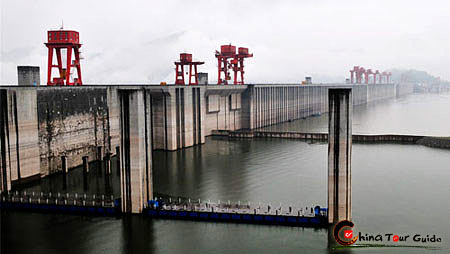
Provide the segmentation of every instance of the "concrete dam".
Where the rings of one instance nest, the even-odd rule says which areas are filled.
[[[188,86],[156,86],[152,85],[132,86],[106,86],[58,87],[5,87],[0,90],[1,114],[1,151],[2,179],[8,190],[13,185],[61,171],[61,157],[66,155],[68,169],[82,164],[82,157],[88,156],[89,161],[100,160],[107,154],[115,155],[120,142],[120,103],[118,97],[118,91],[135,90],[143,90],[146,95],[145,101],[150,129],[149,137],[151,148],[172,151],[204,143],[205,137],[211,135],[214,130],[225,130],[254,129],[314,115],[328,111],[328,88],[346,86],[338,84],[298,86],[300,85],[240,85],[228,86],[204,85]],[[353,106],[379,100],[407,95],[413,92],[413,84],[378,84],[374,85],[353,85]]]
[[[247,85],[220,86],[214,85],[171,86],[141,85],[106,86],[94,85],[78,87],[4,87],[0,88],[1,120],[1,148],[2,190],[10,190],[12,186],[60,172],[62,168],[61,156],[67,157],[67,168],[81,166],[83,156],[88,156],[89,161],[101,160],[105,156],[115,155],[119,151],[120,141],[120,92],[125,91],[142,90],[144,94],[145,113],[145,123],[148,129],[148,144],[151,149],[172,151],[204,143],[205,137],[217,130],[227,130],[254,129],[306,117],[317,114],[328,112],[328,88],[349,87],[342,84],[312,85],[296,85],[270,84],[258,85]],[[358,105],[384,99],[398,97],[413,93],[414,88],[413,84],[370,84],[368,85],[352,85],[353,105]]]

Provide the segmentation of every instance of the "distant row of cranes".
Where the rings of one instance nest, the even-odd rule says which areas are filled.
[[[358,66],[354,66],[354,68],[350,70],[350,83],[353,84],[360,84],[364,83],[367,84],[371,83],[375,84],[380,83],[378,84],[385,83],[390,83],[391,72],[381,72],[378,70],[374,71],[371,69],[366,69],[362,67]]]

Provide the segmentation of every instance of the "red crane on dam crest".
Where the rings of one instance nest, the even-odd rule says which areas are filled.
[[[230,71],[233,71],[234,76],[233,83],[235,85],[244,85],[244,59],[253,57],[253,54],[250,54],[248,48],[243,47],[239,47],[236,53],[236,46],[230,45],[222,45],[220,52],[216,51],[215,55],[218,60],[218,85],[227,85],[229,80],[231,80]],[[224,74],[224,78],[222,80],[222,73]]]
[[[48,64],[47,85],[51,86],[56,85],[67,86],[82,85],[81,67],[80,62],[81,58],[80,53],[80,48],[82,44],[79,43],[79,32],[71,30],[64,30],[62,26],[60,30],[52,30],[48,31],[48,42],[44,44],[48,47]],[[52,78],[52,72],[53,68],[58,68],[59,76]],[[54,51],[56,52],[57,64],[53,64],[53,55]],[[62,55],[65,51],[66,57],[66,63],[63,67],[63,62]],[[72,69],[75,68],[77,75],[76,77],[72,77]],[[72,61],[72,52],[74,52],[74,58]]]
[[[378,70],[373,71],[372,69],[366,69],[362,67],[358,66],[354,66],[350,71],[350,83],[353,84],[362,84],[364,79],[364,84],[369,84],[370,76],[373,75],[372,82],[373,84],[377,84],[377,82],[380,84],[384,83],[389,84],[392,73],[386,71],[382,72]],[[377,80],[378,77],[378,82]]]
[[[192,54],[186,53],[181,53],[180,56],[180,60],[175,62],[176,68],[176,73],[175,84],[178,85],[185,85],[185,79],[184,66],[189,66],[189,70],[188,74],[189,78],[189,85],[197,85],[198,83],[198,70],[197,66],[200,65],[204,64],[204,62],[196,61],[192,61]],[[191,79],[194,78],[194,80]]]

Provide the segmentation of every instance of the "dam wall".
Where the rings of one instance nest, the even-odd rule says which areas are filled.
[[[72,87],[43,86],[39,87],[0,87],[1,123],[0,129],[1,145],[1,166],[2,188],[10,189],[14,185],[61,171],[61,156],[66,156],[68,169],[82,165],[82,157],[88,156],[89,161],[101,160],[108,153],[113,156],[120,145],[120,101],[118,96],[123,89],[144,90],[144,97],[150,120],[150,144],[152,149],[172,151],[204,143],[205,137],[218,130],[234,131],[244,129],[254,129],[328,112],[328,88],[349,87],[343,84],[311,85],[276,84],[255,84],[253,85],[230,85],[226,86],[210,85],[175,86],[171,85],[87,85]],[[404,96],[413,92],[413,86],[398,84],[378,84],[374,85],[351,85],[353,92],[352,105],[359,105],[379,100]]]
[[[308,85],[304,86],[294,85],[248,85],[248,89],[242,95],[243,114],[241,127],[244,129],[252,129],[259,128],[323,113],[328,112],[328,88],[349,87],[348,85],[335,84],[330,85]],[[368,85],[351,85],[353,97],[352,100],[353,105],[359,105],[380,100],[394,98],[407,95],[413,93],[413,87],[409,85],[406,89],[402,84],[372,84]],[[231,129],[222,129],[225,130],[233,130]],[[399,91],[397,95],[396,91]]]
[[[205,122],[206,120],[205,95],[206,86],[154,86],[152,87],[146,87],[145,90],[150,93],[152,126],[152,137],[153,149],[160,150],[167,150],[172,151],[195,145],[205,143]]]
[[[396,96],[396,85],[394,84],[371,84],[365,87],[367,87],[367,103],[385,99],[395,98]]]
[[[205,134],[207,136],[211,135],[212,131],[220,129],[229,130],[237,130],[242,128],[243,118],[242,104],[248,103],[243,95],[247,91],[247,86],[212,86],[207,88],[205,95],[205,120],[204,124]]]
[[[398,98],[409,95],[410,94],[414,93],[415,89],[415,84],[411,83],[405,83],[403,84],[396,84],[395,89],[396,98]]]
[[[109,105],[115,101],[113,100],[108,101],[108,93],[112,93],[111,89],[90,87],[85,89],[62,87],[55,87],[50,89],[37,89],[37,96],[38,129],[39,137],[40,167],[40,174],[45,175],[53,173],[61,170],[61,156],[67,156],[67,166],[70,168],[80,165],[83,156],[88,156],[90,161],[100,158],[105,154],[115,150],[113,145],[117,146],[119,141],[118,124],[118,119],[116,113],[109,111]]]

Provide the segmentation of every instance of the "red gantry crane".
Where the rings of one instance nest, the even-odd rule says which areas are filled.
[[[382,72],[380,78],[381,81],[383,81],[383,77],[385,77],[386,83],[390,83],[390,76],[392,75],[391,72]]]
[[[185,85],[185,79],[184,66],[189,66],[189,70],[188,74],[189,78],[189,85],[197,85],[198,83],[198,71],[197,66],[200,65],[204,64],[204,62],[196,61],[192,61],[192,54],[186,53],[181,53],[180,56],[180,61],[176,61],[175,63],[176,67],[176,75],[175,84],[178,85]],[[194,81],[192,81],[192,78],[194,78]]]
[[[362,67],[358,66],[354,66],[350,71],[350,83],[353,84],[362,84],[364,77],[364,83],[369,84],[370,75],[373,75],[373,83],[377,85],[377,74],[378,76],[378,83],[383,83],[383,77],[386,77],[386,83],[390,83],[390,76],[393,75],[389,72],[381,72],[378,70],[374,71],[371,69],[366,69]]]
[[[234,76],[233,84],[237,85],[238,84],[244,84],[244,59],[253,57],[253,54],[249,54],[248,49],[249,48],[239,47],[236,54],[236,46],[230,45],[222,45],[220,52],[216,51],[215,55],[218,60],[218,85],[227,85],[229,80],[231,80],[230,71],[232,69]],[[224,78],[222,80],[222,73],[224,74]]]
[[[70,86],[75,85],[82,85],[82,81],[80,61],[80,48],[82,44],[79,43],[79,34],[77,31],[60,29],[62,30],[54,30],[48,31],[48,42],[44,44],[48,47],[48,64],[47,85],[51,86],[54,85]],[[53,68],[57,68],[59,73],[58,77],[52,77],[52,72]],[[71,78],[72,72],[72,68],[76,68],[77,77]],[[57,64],[53,64],[53,52],[56,51]],[[66,55],[66,64],[64,65],[62,61],[62,55],[65,51]],[[74,52],[74,58],[72,61],[72,52]]]

